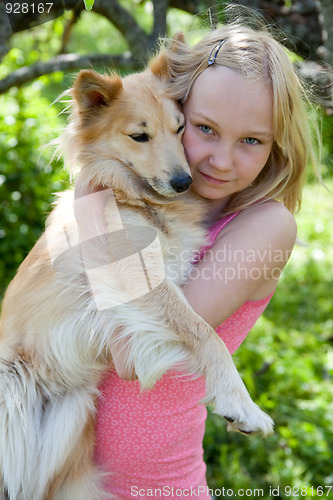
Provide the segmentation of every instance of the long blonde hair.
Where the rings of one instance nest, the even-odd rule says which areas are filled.
[[[228,206],[228,211],[234,211],[243,209],[254,203],[264,199],[279,199],[293,213],[299,209],[301,201],[301,194],[305,179],[306,166],[309,158],[317,169],[312,138],[307,111],[308,100],[304,89],[295,71],[285,48],[266,30],[257,30],[237,24],[231,24],[216,29],[208,34],[192,47],[185,43],[183,36],[177,36],[169,46],[162,48],[166,55],[171,79],[168,95],[182,103],[186,100],[197,77],[208,68],[207,63],[210,52],[215,53],[220,40],[225,40],[217,54],[214,64],[225,66],[251,79],[264,79],[271,88],[273,96],[273,120],[274,140],[271,153],[266,165],[251,185],[233,196]]]

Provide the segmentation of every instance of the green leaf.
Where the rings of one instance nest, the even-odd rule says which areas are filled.
[[[84,2],[86,10],[92,10],[92,8],[94,4],[94,0],[84,0]]]

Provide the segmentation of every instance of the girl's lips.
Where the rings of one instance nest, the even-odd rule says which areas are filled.
[[[218,185],[221,185],[226,183],[230,181],[228,181],[222,180],[214,178],[208,175],[203,173],[204,172],[200,172],[200,173],[207,182]]]

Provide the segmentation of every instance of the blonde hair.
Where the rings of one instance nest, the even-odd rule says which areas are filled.
[[[167,48],[162,49],[165,53],[171,78],[168,95],[182,103],[186,100],[197,77],[208,68],[207,62],[210,54],[214,55],[221,40],[225,41],[216,55],[214,64],[227,67],[250,79],[264,79],[271,88],[273,96],[273,122],[274,140],[270,156],[264,168],[251,185],[233,196],[227,208],[229,212],[243,209],[254,203],[264,199],[278,199],[293,213],[300,208],[302,188],[304,184],[307,161],[310,157],[316,171],[316,164],[312,137],[307,112],[308,100],[304,89],[295,71],[285,48],[266,30],[257,30],[237,24],[224,26],[209,33],[191,48],[181,36],[176,37]]]

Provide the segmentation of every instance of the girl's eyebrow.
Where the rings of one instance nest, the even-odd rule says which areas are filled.
[[[194,115],[195,118],[198,119],[205,121],[208,121],[216,127],[219,127],[219,124],[209,117],[205,115],[206,114],[200,112],[192,111],[191,114]]]
[[[191,111],[191,114],[198,118],[200,118],[202,120],[208,120],[216,125],[218,125],[219,124],[213,121],[210,117],[205,115],[206,114],[200,111]]]
[[[249,137],[254,137],[258,136],[262,137],[266,137],[270,139],[273,139],[273,134],[265,131],[259,131],[255,132],[251,132],[250,134],[246,134],[248,138]]]
[[[191,114],[197,119],[198,119],[209,122],[211,124],[215,127],[219,127],[220,125],[212,119],[211,118],[206,116],[205,114],[200,112],[192,111]],[[268,139],[273,139],[273,134],[269,132],[263,130],[261,131],[251,131],[250,133],[242,134],[243,135],[247,137],[253,137],[257,136],[264,137]]]

